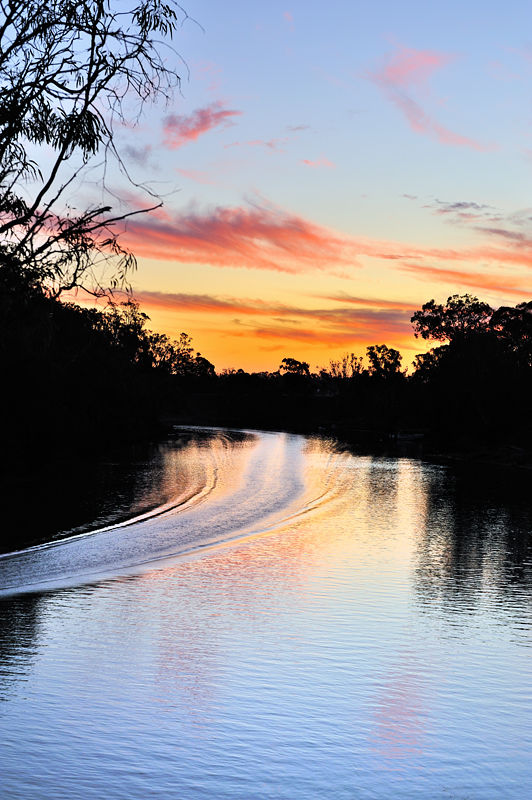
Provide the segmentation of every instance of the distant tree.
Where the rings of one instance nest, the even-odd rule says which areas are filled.
[[[215,378],[216,374],[214,365],[210,362],[198,352],[194,358],[194,373],[195,377],[206,378]]]
[[[80,286],[100,295],[108,287],[127,286],[127,275],[135,265],[135,257],[118,243],[116,224],[137,210],[112,213],[111,205],[100,201],[80,211],[69,206],[69,195],[93,169],[91,181],[100,179],[100,195],[104,194],[103,178],[109,157],[114,157],[123,173],[128,174],[116,147],[114,123],[134,124],[144,103],[161,97],[168,100],[180,79],[163,52],[165,37],[171,38],[184,12],[173,0],[133,0],[132,4],[106,0],[0,0],[0,269],[17,269],[29,284],[39,284],[51,297]],[[158,197],[152,207],[160,205]]]
[[[346,353],[338,360],[331,360],[329,371],[331,377],[336,378],[345,379],[352,378],[356,375],[361,374],[363,358],[359,357],[352,353]]]
[[[367,347],[367,356],[369,363],[369,371],[372,376],[384,377],[401,374],[401,365],[402,357],[399,351],[382,344]]]
[[[446,304],[437,304],[432,300],[422,306],[421,310],[414,313],[411,319],[416,337],[441,341],[450,341],[474,333],[485,331],[493,313],[493,309],[486,303],[480,301],[474,296],[468,294],[464,295],[454,295],[448,298]]]
[[[290,374],[304,376],[310,376],[310,370],[309,363],[305,362],[301,362],[292,358],[283,358],[279,370],[285,374]]]

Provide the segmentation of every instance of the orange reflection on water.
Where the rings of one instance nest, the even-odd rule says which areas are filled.
[[[281,615],[289,613],[297,636],[297,617],[320,604],[323,593],[331,598],[331,625],[343,625],[344,613],[369,616],[378,605],[399,563],[407,570],[417,530],[427,514],[421,466],[407,459],[399,461],[376,456],[354,456],[331,439],[309,436],[293,466],[301,471],[302,494],[273,525],[246,534],[243,539],[215,544],[198,552],[153,566],[135,579],[136,588],[152,608],[149,616],[157,654],[158,701],[170,708],[177,706],[188,715],[193,726],[202,726],[219,700],[211,687],[219,685],[219,671],[224,669],[226,655],[220,652],[228,619],[241,636],[277,626]],[[419,691],[422,681],[413,661],[406,659],[397,670],[377,681],[378,693],[373,721],[377,751],[388,758],[399,759],[420,752],[425,729],[424,691]],[[257,443],[252,440],[238,447],[215,437],[208,448],[216,463],[217,482],[212,498],[227,498],[240,487]],[[264,469],[276,471],[277,456],[282,461],[291,438],[281,434],[272,444],[271,459],[264,459]],[[188,456],[205,461],[205,450],[188,448]]]

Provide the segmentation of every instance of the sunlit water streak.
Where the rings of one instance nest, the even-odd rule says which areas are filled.
[[[522,800],[532,792],[532,567],[531,510],[525,494],[508,494],[498,481],[476,483],[450,469],[407,458],[355,456],[326,439],[256,433],[239,438],[213,431],[168,451],[164,504],[154,507],[155,489],[132,505],[133,520],[0,558],[0,623],[0,797],[27,800],[183,798],[311,800],[319,798]]]

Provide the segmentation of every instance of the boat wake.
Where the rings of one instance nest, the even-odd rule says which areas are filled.
[[[202,445],[185,449],[186,462],[180,494],[167,503],[124,522],[17,552],[0,556],[0,595],[64,587],[135,572],[182,556],[278,528],[323,505],[334,490],[334,471],[325,469],[319,486],[309,486],[305,473],[305,449],[308,441],[303,437],[281,433],[253,433],[240,441],[219,432]]]

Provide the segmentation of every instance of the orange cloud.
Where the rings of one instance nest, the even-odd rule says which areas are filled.
[[[494,292],[514,296],[532,295],[532,286],[528,288],[523,288],[524,278],[513,276],[497,276],[484,273],[465,271],[457,271],[448,269],[425,266],[406,264],[400,268],[414,274],[419,278],[431,281],[440,281],[454,285]]]
[[[192,141],[196,141],[201,135],[216,127],[231,125],[231,118],[242,114],[241,111],[225,109],[220,101],[216,101],[203,108],[196,109],[189,115],[171,115],[165,118],[163,130],[164,136],[163,145],[169,149],[177,149]]]
[[[218,314],[229,316],[233,324],[246,329],[242,330],[233,327],[228,334],[234,336],[252,335],[261,338],[296,340],[329,345],[335,347],[357,344],[388,335],[396,341],[411,336],[410,319],[415,309],[400,303],[393,307],[391,301],[383,301],[382,308],[359,308],[345,307],[312,309],[276,303],[270,303],[256,299],[220,297],[205,294],[165,293],[142,291],[135,294],[135,298],[145,307],[208,315]],[[271,324],[265,325],[253,320],[268,317]],[[248,317],[249,321],[244,323],[234,315]],[[293,327],[303,323],[303,327]]]
[[[325,299],[358,305],[379,308],[391,308],[412,311],[412,304],[394,300],[387,300],[371,298],[364,298],[352,296],[344,292],[339,292],[338,294],[332,295],[321,296],[321,299]]]
[[[367,345],[382,341],[397,347],[412,348],[412,328],[408,317],[400,327],[394,324],[388,325],[386,319],[381,316],[360,321],[358,325],[343,327],[339,325],[335,328],[325,327],[301,327],[268,325],[256,326],[248,324],[242,326],[243,330],[232,330],[229,335],[238,337],[253,338],[274,342],[285,343],[285,347],[291,343],[296,342],[310,347],[331,350],[331,351],[345,349],[362,351]],[[283,345],[279,344],[273,348],[269,347],[263,349],[278,349]]]
[[[365,76],[382,89],[385,95],[405,116],[412,130],[435,139],[442,144],[454,146],[464,146],[480,151],[493,150],[492,146],[487,146],[471,138],[460,135],[446,128],[427,112],[413,96],[413,90],[419,89],[426,95],[428,78],[436,70],[445,66],[453,60],[455,56],[426,50],[422,51],[400,46],[393,53],[386,56],[380,68],[376,72],[366,71]]]

